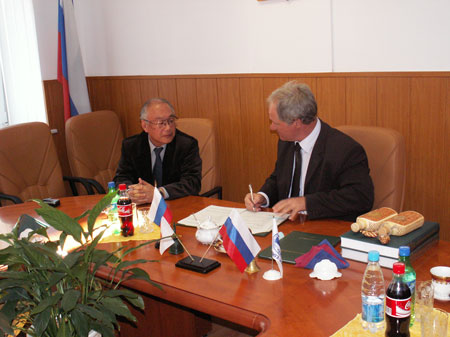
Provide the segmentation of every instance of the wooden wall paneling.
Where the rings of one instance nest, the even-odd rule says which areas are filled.
[[[160,98],[164,98],[171,102],[174,108],[177,113],[179,111],[178,107],[177,94],[177,90],[176,79],[169,79],[163,78],[165,79],[158,79],[158,94]]]
[[[376,83],[376,77],[346,77],[346,123],[354,125],[376,125]]]
[[[158,86],[158,80],[154,79],[145,79],[140,81],[140,94],[141,98],[140,107],[148,100],[152,98],[159,97]]]
[[[243,146],[242,137],[242,126],[240,120],[240,103],[239,82],[239,78],[222,78],[218,80],[218,96],[220,123],[219,140],[221,168],[223,191],[223,198],[227,200],[237,201],[241,201],[248,189],[248,180],[241,175],[244,171],[244,167],[242,151]]]
[[[265,155],[266,151],[264,147],[266,140],[266,135],[268,131],[266,124],[266,113],[263,94],[263,80],[260,78],[240,78],[241,113],[242,136],[243,146],[242,148],[245,173],[244,175],[256,190],[260,187],[271,172],[270,168],[266,166],[267,158]]]
[[[113,84],[112,87],[114,94],[113,104],[119,109],[114,111],[118,112],[121,119],[123,131],[126,137],[133,135],[142,131],[141,130],[139,116],[142,99],[141,100],[140,87],[140,80],[136,79],[128,79],[120,81],[122,83]]]
[[[182,118],[191,117],[199,117],[198,107],[197,100],[197,95],[196,78],[190,78],[186,79],[177,79],[176,82],[177,94],[178,110],[177,112],[179,117],[184,117]]]
[[[411,79],[411,116],[410,123],[411,141],[408,155],[411,159],[411,187],[409,199],[409,206],[423,214],[427,220],[449,223],[448,218],[444,218],[443,208],[449,208],[441,203],[448,193],[443,182],[443,173],[448,177],[448,167],[444,167],[444,157],[448,155],[448,149],[444,148],[445,117],[447,94],[447,81],[442,78],[418,78]]]
[[[445,127],[444,130],[444,146],[443,165],[444,169],[443,174],[443,187],[444,194],[441,207],[442,211],[441,220],[441,238],[445,240],[450,241],[450,193],[447,192],[450,191],[450,158],[449,154],[450,150],[450,78],[447,78],[446,99]]]
[[[346,83],[345,78],[327,77],[317,77],[316,92],[315,94],[318,107],[318,116],[327,123],[334,127],[347,124],[346,117]]]
[[[101,78],[87,78],[87,83],[89,95],[92,111],[105,110],[111,110],[111,95],[110,80]]]
[[[51,135],[55,144],[63,175],[71,176],[71,170],[68,162],[65,137],[65,131],[64,108],[62,86],[57,80],[51,80],[47,81],[44,81],[44,87],[48,122],[50,129],[56,129],[58,133]],[[67,183],[66,188],[67,195],[71,195],[69,187]]]
[[[125,137],[131,136],[127,133],[126,122],[127,117],[126,114],[125,103],[123,86],[124,80],[120,79],[113,79],[110,84],[111,94],[111,109],[117,113],[121,122],[123,132]]]
[[[265,150],[264,157],[267,159],[265,165],[265,170],[271,173],[274,169],[277,156],[277,146],[279,138],[276,132],[270,131],[270,125],[271,123],[268,116],[268,108],[267,99],[273,91],[281,86],[286,83],[288,79],[283,77],[267,77],[263,79],[263,95],[265,110],[265,125],[266,131],[264,132],[265,138]]]

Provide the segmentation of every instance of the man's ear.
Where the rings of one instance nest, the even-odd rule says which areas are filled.
[[[144,132],[148,133],[147,131],[148,123],[143,120],[140,120],[141,124],[141,128],[142,128]]]
[[[297,128],[301,128],[304,124],[303,123],[300,119],[296,119],[292,124]]]

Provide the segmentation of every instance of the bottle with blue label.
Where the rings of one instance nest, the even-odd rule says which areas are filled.
[[[410,289],[411,293],[411,307],[410,326],[413,326],[415,317],[415,299],[416,277],[416,273],[412,266],[410,262],[410,246],[399,246],[399,262],[403,262],[405,265],[405,272],[403,276],[403,282],[407,284]]]
[[[362,299],[362,325],[365,330],[368,330],[373,333],[384,329],[384,309],[385,289],[384,278],[379,263],[379,251],[369,251],[368,256],[368,264],[365,271],[362,283],[361,293]]]
[[[119,198],[119,196],[116,189],[114,181],[110,181],[112,182],[108,182],[108,192],[111,193],[111,192],[116,193],[115,197],[112,199],[110,207],[108,209],[108,218],[109,222],[114,234],[120,234],[120,223],[118,215],[117,201]]]

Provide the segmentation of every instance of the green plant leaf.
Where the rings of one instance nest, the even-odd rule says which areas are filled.
[[[80,215],[74,218],[74,220],[78,221],[77,222],[88,215],[89,214],[91,210],[87,210],[85,211]]]
[[[102,336],[103,337],[113,337],[115,336],[114,331],[114,327],[106,326],[103,324],[95,322],[92,322],[91,327],[91,329],[96,331],[100,333]]]
[[[61,299],[62,296],[63,295],[58,293],[54,295],[49,297],[44,298],[38,305],[38,306],[34,308],[31,312],[31,314],[36,314],[41,312],[50,307],[54,305]]]
[[[81,295],[80,291],[72,289],[64,293],[61,304],[64,311],[67,312],[71,311],[76,305],[77,302]]]
[[[97,320],[102,321],[103,317],[103,314],[98,310],[89,306],[82,304],[78,303],[76,307],[77,308],[81,311],[81,312],[86,314],[92,318]]]
[[[115,314],[119,316],[124,317],[133,322],[136,322],[136,318],[131,313],[128,307],[120,298],[114,297],[106,297],[101,300],[102,304],[107,307]]]
[[[6,334],[10,335],[14,335],[14,331],[11,328],[10,324],[11,320],[4,314],[1,311],[0,314],[0,329]]]
[[[36,334],[36,336],[41,336],[47,327],[51,318],[51,309],[52,308],[48,307],[47,308],[34,317],[33,322],[34,330]],[[55,319],[54,316],[53,319]]]
[[[63,260],[66,265],[68,268],[72,268],[79,260],[82,255],[83,255],[83,251],[82,250],[80,251],[75,251],[68,253],[68,254]]]
[[[122,257],[124,257],[130,253],[145,246],[155,242],[159,241],[159,239],[155,240],[153,240],[147,241],[143,243],[138,245],[139,246],[132,247],[128,249],[124,252]]]
[[[76,221],[69,216],[58,209],[47,205],[42,200],[32,199],[42,207],[34,210],[50,225],[56,229],[66,233],[67,234],[72,236],[77,242],[82,243],[81,239],[82,229],[81,225]]]
[[[124,298],[129,302],[129,303],[135,307],[140,309],[143,310],[145,309],[145,305],[143,300],[141,296],[139,295],[138,294],[137,298],[128,297],[128,296]]]
[[[137,298],[138,295],[135,293],[129,290],[125,289],[113,289],[109,290],[106,290],[103,295],[105,297],[117,297],[124,296],[133,298]]]
[[[90,318],[84,314],[79,310],[76,308],[71,312],[70,319],[72,323],[72,324],[75,328],[78,337],[79,336],[88,336],[89,330],[89,322]]]
[[[122,262],[117,265],[116,269],[121,270],[130,266],[141,263],[142,264],[146,263],[149,261],[145,259],[136,259],[138,260],[124,261]]]
[[[107,194],[94,206],[94,207],[89,213],[87,224],[88,224],[88,233],[92,236],[94,225],[96,221],[97,218],[100,214],[106,207],[110,205],[112,200],[117,193],[115,192],[111,192]]]
[[[58,332],[56,336],[57,337],[70,337],[72,336],[68,322],[64,319],[60,319],[59,321]]]

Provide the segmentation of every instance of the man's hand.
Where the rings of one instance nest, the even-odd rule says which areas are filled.
[[[273,208],[273,212],[278,213],[285,214],[289,214],[289,220],[294,221],[298,216],[300,211],[302,211],[306,210],[306,204],[305,197],[296,197],[292,198],[286,199],[280,201],[276,204],[275,204]]]
[[[139,177],[139,182],[138,184],[130,185],[129,188],[129,195],[133,203],[136,203],[137,205],[141,204],[150,203],[152,202],[154,190],[154,186],[145,181],[140,178]]]
[[[248,193],[245,197],[244,200],[247,210],[254,211],[260,211],[261,209],[261,205],[265,203],[266,203],[266,201],[263,195],[257,193],[253,193],[253,201],[252,200],[252,194]]]

